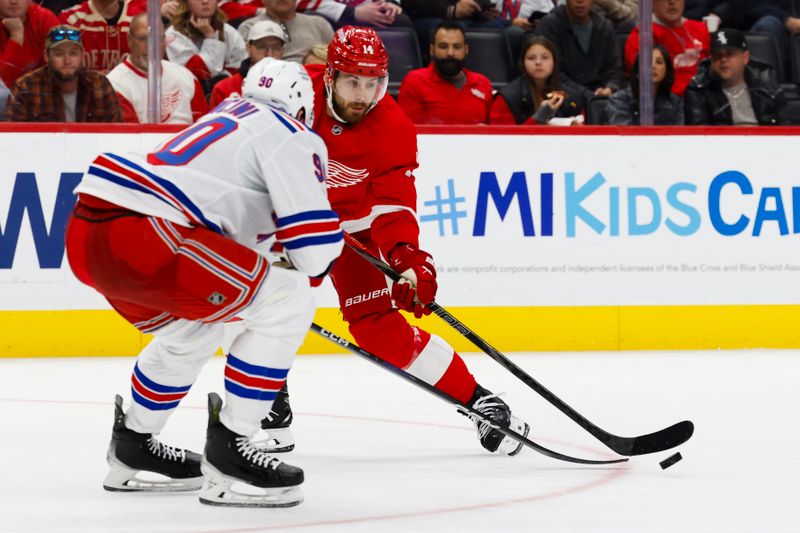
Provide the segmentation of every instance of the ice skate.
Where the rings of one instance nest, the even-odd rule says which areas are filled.
[[[268,453],[284,453],[294,450],[295,442],[290,427],[293,417],[289,399],[288,389],[285,383],[283,388],[279,391],[268,415],[261,422],[261,431],[254,437],[253,444]]]
[[[202,469],[205,479],[200,495],[201,504],[242,507],[287,507],[297,505],[304,500],[299,487],[305,478],[302,469],[284,463],[253,444],[248,437],[236,434],[220,422],[221,399],[217,394],[211,393],[208,400],[209,420],[205,453],[202,460]]]
[[[478,384],[472,398],[469,403],[472,408],[482,413],[502,427],[509,428],[523,436],[527,437],[530,429],[528,424],[512,415],[509,406],[497,396]],[[488,451],[512,456],[518,454],[522,448],[522,443],[498,431],[475,417],[471,417],[476,427],[481,444]]]
[[[199,454],[186,450],[165,445],[154,438],[151,434],[134,432],[125,426],[125,415],[122,408],[122,397],[116,394],[115,401],[115,415],[111,441],[106,457],[110,468],[102,486],[109,491],[138,491],[161,492],[190,491],[199,489],[203,481],[200,465],[201,458]]]

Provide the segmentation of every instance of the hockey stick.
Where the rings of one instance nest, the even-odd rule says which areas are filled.
[[[578,458],[562,454],[541,446],[524,436],[508,428],[501,427],[482,413],[462,403],[431,385],[407,372],[381,359],[377,356],[312,322],[311,328],[312,331],[354,354],[359,356],[389,371],[411,383],[456,406],[460,412],[478,418],[493,428],[544,455],[559,460],[574,463],[596,465],[614,464],[628,461],[628,458],[609,460],[593,460]]]
[[[693,434],[694,426],[691,421],[686,420],[650,434],[633,437],[623,437],[612,434],[602,429],[587,419],[511,361],[504,355],[475,333],[441,306],[434,301],[427,305],[431,311],[447,323],[476,346],[536,392],[563,413],[616,453],[625,456],[632,456],[654,453],[673,448],[687,441]],[[382,272],[395,283],[404,279],[382,260],[376,257],[351,235],[345,233],[345,242],[354,251]]]

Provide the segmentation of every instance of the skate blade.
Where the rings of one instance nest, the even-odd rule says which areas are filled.
[[[292,451],[296,445],[292,434],[289,428],[275,428],[267,430],[261,429],[252,440],[253,445],[268,453],[284,453]]]
[[[303,502],[303,495],[298,485],[293,486],[265,488],[254,486],[221,473],[204,459],[201,465],[205,478],[199,497],[200,502],[205,505],[231,507],[274,508],[293,507]]]
[[[203,486],[203,476],[193,478],[175,479],[157,473],[132,469],[108,457],[109,471],[103,483],[103,488],[108,491],[117,492],[186,492],[198,490]]]

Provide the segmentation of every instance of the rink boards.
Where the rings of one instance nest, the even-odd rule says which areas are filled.
[[[472,128],[427,128],[419,136],[418,207],[423,245],[436,259],[440,285],[437,301],[495,346],[508,351],[800,347],[800,173],[792,162],[799,129],[760,129]],[[130,355],[148,340],[116,315],[99,295],[74,280],[63,251],[63,230],[75,197],[70,193],[97,152],[146,150],[177,129],[112,126],[47,127],[23,125],[0,127],[0,333],[0,356],[77,355]],[[318,290],[318,322],[345,335],[332,288],[328,283]],[[460,351],[472,348],[438,319],[427,318],[424,326],[449,338]],[[313,354],[331,351],[322,339],[308,339],[302,350]]]

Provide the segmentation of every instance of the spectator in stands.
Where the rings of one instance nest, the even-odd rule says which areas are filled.
[[[498,7],[502,0],[403,0],[402,4],[405,11],[413,21],[423,55],[427,55],[434,30],[442,20],[458,21],[462,27],[467,29],[478,28],[502,30],[504,27]],[[428,60],[424,56],[423,61]]]
[[[674,68],[667,51],[662,45],[654,45],[652,52],[652,69],[654,104],[653,111],[654,125],[684,125],[684,111],[682,98],[672,93],[672,86],[674,82]],[[637,57],[632,68],[632,73],[629,87],[617,92],[610,97],[607,103],[606,111],[608,125],[640,125],[639,96],[639,66]]]
[[[45,46],[45,37],[50,29],[59,23],[57,17],[51,12],[28,0],[0,0],[0,77],[7,87],[11,87],[18,77],[43,65],[45,61],[42,52]]]
[[[81,30],[85,56],[84,61],[87,69],[106,74],[120,63],[125,55],[129,52],[128,33],[131,19],[133,15],[146,11],[146,2],[139,0],[86,0],[59,15],[61,22],[77,28]]]
[[[320,44],[313,47],[305,57],[304,56],[303,63],[304,65],[315,64],[326,64],[327,62],[328,46]]]
[[[574,117],[582,114],[582,108],[579,103],[581,99],[581,89],[568,83],[559,82],[559,66],[557,50],[550,40],[542,36],[528,36],[522,48],[519,63],[520,76],[501,89],[495,97],[490,113],[490,124],[548,124],[553,117]]]
[[[240,96],[242,92],[243,82],[251,66],[257,63],[266,56],[282,60],[285,48],[284,33],[278,24],[269,20],[262,20],[253,25],[249,32],[249,40],[246,45],[248,56],[242,63],[237,73],[215,85],[212,91],[209,103],[212,108],[231,95]]]
[[[66,25],[57,25],[48,32],[45,44],[45,56],[47,64],[19,78],[12,87],[6,108],[6,121],[30,122],[121,122],[121,112],[112,86],[102,74],[85,69],[83,49],[80,39],[81,31]]]
[[[552,41],[560,51],[561,79],[582,86],[584,103],[589,101],[593,96],[608,96],[625,85],[622,63],[615,40],[615,32],[610,22],[597,13],[592,12],[592,0],[566,0],[566,4],[558,7],[538,22],[535,35],[543,35]]]
[[[672,89],[675,94],[683,96],[687,85],[696,72],[700,61],[708,56],[710,35],[706,25],[702,22],[684,18],[684,0],[653,0],[653,13],[654,17],[652,28],[654,43],[662,45],[666,48],[672,58],[675,74],[675,82]],[[629,72],[639,51],[639,25],[632,30],[626,42],[625,51],[625,60],[626,68]]]
[[[458,22],[445,20],[439,23],[434,32],[433,42],[430,46],[431,62],[428,67],[410,71],[403,80],[399,90],[398,103],[410,119],[417,124],[475,124],[488,122],[492,91],[491,82],[484,75],[464,69],[465,59],[469,51],[465,39],[464,31]]]
[[[246,41],[251,27],[256,23],[263,20],[270,20],[279,24],[283,30],[286,37],[286,46],[283,59],[296,62],[302,63],[303,59],[315,45],[329,43],[333,35],[333,30],[330,24],[322,17],[297,13],[296,8],[297,0],[264,0],[265,12],[243,22],[239,27],[240,34]]]
[[[629,33],[638,22],[639,16],[639,11],[638,0],[594,0],[593,7],[595,9],[613,24],[617,33]]]
[[[335,28],[351,25],[364,26],[376,28],[393,27],[413,27],[410,18],[403,13],[398,1],[392,0],[298,0],[296,7],[296,11],[303,13],[325,17]],[[261,0],[228,0],[220,3],[221,9],[232,19],[244,19],[263,14],[265,9]]]
[[[209,94],[214,83],[236,71],[247,55],[244,41],[234,28],[225,23],[226,17],[217,5],[217,0],[181,0],[171,27],[167,29],[166,36],[167,45],[166,49],[168,59],[189,69],[203,85],[205,92]]]
[[[724,28],[714,34],[711,45],[711,58],[702,62],[697,73],[686,90],[685,104],[686,124],[693,125],[773,125],[789,123],[783,113],[786,101],[781,89],[775,80],[775,74],[771,68],[750,59],[744,35],[737,30]]]
[[[299,0],[297,10],[308,14],[324,16],[336,29],[348,25],[363,26],[375,28],[398,27],[412,27],[411,19],[404,13],[398,1],[390,0]]]
[[[514,61],[518,61],[520,48],[527,34],[532,33],[537,22],[554,8],[555,4],[552,0],[511,0],[500,4],[500,18],[506,27],[505,34],[511,48]]]
[[[726,27],[748,32],[761,32],[770,33],[776,40],[784,68],[788,71],[790,54],[790,34],[800,32],[800,18],[791,15],[797,13],[793,8],[793,0],[754,1],[750,0],[705,0],[696,4],[693,13],[698,19],[702,18],[711,31],[720,27]]]
[[[128,35],[130,54],[106,76],[115,90],[122,111],[123,121],[131,123],[147,123],[148,82],[147,78],[148,66],[148,51],[147,44],[148,30],[146,13],[140,13],[132,18]],[[160,116],[161,124],[190,124],[208,111],[203,91],[197,79],[186,68],[162,59],[161,64],[161,93]],[[160,55],[164,56],[163,48]]]

